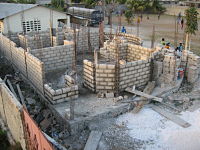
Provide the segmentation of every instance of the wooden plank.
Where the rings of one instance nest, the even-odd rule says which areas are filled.
[[[126,88],[126,90],[124,91],[134,94],[144,97],[148,98],[146,99],[151,99],[155,101],[162,102],[163,99],[161,98],[156,97],[145,93],[137,90],[134,90],[134,91],[130,88]]]
[[[91,131],[91,132],[88,139],[86,144],[84,150],[96,150],[98,146],[100,139],[102,135],[102,132],[96,131]]]
[[[9,86],[11,91],[18,100],[18,98],[16,92],[15,92],[13,87],[9,79],[7,79],[7,82]]]
[[[171,113],[166,111],[159,107],[155,105],[151,105],[152,109],[162,115],[168,119],[181,126],[185,128],[189,127],[190,126],[192,125],[179,117]]]
[[[23,106],[27,109],[24,99],[24,97],[21,91],[19,84],[17,84],[17,88],[20,98],[21,101]]]
[[[133,110],[133,113],[138,113],[147,102],[148,104],[147,100],[149,100],[145,97],[140,97],[140,101],[138,102]],[[151,81],[153,82],[148,82],[148,83],[143,92],[147,94],[151,94],[153,90],[155,87],[155,81]]]

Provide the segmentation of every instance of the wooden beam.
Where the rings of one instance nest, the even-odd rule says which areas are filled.
[[[97,148],[102,135],[102,132],[96,131],[91,131],[91,132],[88,139],[86,144],[84,150],[96,150]]]
[[[168,119],[181,126],[185,128],[189,127],[190,126],[192,125],[179,117],[171,113],[166,111],[159,107],[155,105],[151,105],[151,108],[155,111]]]
[[[17,88],[20,98],[21,101],[23,106],[27,109],[24,99],[24,97],[21,91],[19,84],[15,85],[17,86]]]
[[[151,99],[155,101],[162,102],[163,99],[161,98],[156,97],[145,93],[137,90],[133,90],[130,88],[126,88],[125,91],[130,93],[144,97],[148,98],[146,99]]]
[[[13,87],[9,79],[7,79],[7,82],[9,86],[11,91],[16,98],[18,99],[16,92],[15,92]]]

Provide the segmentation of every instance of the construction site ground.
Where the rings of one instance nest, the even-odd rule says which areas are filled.
[[[147,18],[147,14],[144,14],[143,17],[142,21],[140,24],[139,31],[139,35],[143,40],[144,42],[144,46],[151,47],[151,42],[153,29],[153,25],[155,25],[155,42],[156,44],[160,43],[161,39],[164,38],[171,43],[174,44],[175,30],[175,18],[174,16],[166,15],[162,15],[160,16],[160,20],[158,20],[158,15],[150,14],[148,14],[149,18],[149,21]],[[125,17],[123,15],[121,18],[121,25],[126,27],[127,33],[137,35],[137,28],[136,19],[133,20],[135,21],[131,24],[128,24]],[[200,55],[200,51],[198,50],[200,46],[199,40],[200,38],[200,31],[198,31],[197,30],[196,35],[192,35],[191,44],[191,51],[192,51],[197,54]],[[116,30],[119,25],[119,17],[118,17],[115,15],[113,15],[112,22],[112,28]],[[179,24],[178,33],[178,43],[181,42],[183,42],[184,37],[184,29],[182,30],[180,25]],[[110,26],[108,25],[106,25],[108,31],[110,32]],[[200,29],[200,19],[198,19],[198,24]],[[106,17],[105,23],[107,23],[107,19]],[[112,32],[116,33],[115,31]]]
[[[200,89],[200,79],[193,85],[183,81],[180,88],[178,88],[173,92],[164,97],[163,101],[182,111],[178,112],[165,106],[154,103],[152,105],[156,104],[163,109],[178,116],[191,124],[189,128],[184,128],[167,119],[156,112],[152,109],[150,104],[145,105],[139,113],[135,114],[131,111],[131,104],[122,102],[132,98],[133,95],[126,93],[122,93],[123,99],[120,101],[116,102],[114,98],[102,98],[83,87],[82,80],[82,54],[78,58],[77,71],[78,76],[76,78],[79,85],[79,98],[75,102],[75,121],[70,121],[72,128],[74,123],[78,122],[83,124],[80,132],[74,135],[70,135],[69,132],[63,132],[60,127],[59,122],[57,122],[50,108],[45,105],[45,104],[38,94],[26,83],[21,79],[19,75],[2,56],[0,58],[0,76],[3,80],[7,74],[11,75],[10,79],[13,85],[19,82],[25,99],[26,107],[33,118],[43,131],[70,150],[81,150],[83,149],[91,131],[101,131],[102,135],[97,150],[168,150],[166,149],[175,150],[199,150],[200,145],[200,122],[199,118],[200,112],[200,97],[199,93]],[[152,31],[152,25],[156,24],[156,43],[159,43],[160,39],[165,36],[167,39],[174,39],[174,17],[170,16],[162,16],[158,22],[157,15],[149,15],[150,20],[146,20],[146,15],[143,15],[143,20],[141,24],[140,33],[142,39],[143,37],[145,46],[150,47]],[[59,70],[56,72],[51,72],[46,75],[47,81],[53,84],[55,88],[63,87],[64,83],[64,74],[72,72],[69,70]],[[53,106],[62,117],[66,119],[66,112],[69,112],[70,102],[65,102]],[[193,37],[191,49],[196,53],[199,54],[199,46],[200,32],[198,31],[197,35]],[[132,27],[128,25],[126,28],[128,33],[136,34],[136,25]],[[113,17],[113,28],[116,29],[118,24],[118,18]],[[180,100],[172,100],[176,97],[180,97],[184,97]],[[183,39],[182,35],[183,31],[180,32],[179,39]],[[123,17],[122,25],[127,25]],[[89,55],[86,55],[85,58],[89,57],[93,54]],[[106,30],[109,30],[109,26],[106,26]]]

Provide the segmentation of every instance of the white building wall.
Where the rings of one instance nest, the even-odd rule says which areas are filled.
[[[70,26],[70,17],[67,15],[63,13],[40,6],[36,6],[36,7],[24,11],[24,21],[33,21],[37,19],[40,20],[41,24],[41,31],[46,31],[49,27],[50,29],[50,18],[54,18],[52,20],[53,23],[52,28],[57,28],[58,26],[58,19],[67,19],[67,26]],[[22,32],[22,23],[21,25],[22,19],[22,12],[21,12],[14,15],[8,17],[4,19],[4,32],[2,33],[8,33],[8,27],[11,32]],[[52,14],[52,17],[50,17],[50,14]],[[52,13],[49,12],[53,11],[52,12]]]

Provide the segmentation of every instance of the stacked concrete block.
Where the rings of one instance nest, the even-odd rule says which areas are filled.
[[[123,37],[126,41],[127,39],[128,43],[130,43],[136,45],[141,45],[142,41],[139,37],[135,36],[136,35],[122,33],[118,33],[117,36],[119,37]],[[106,33],[105,31],[104,35],[108,37],[110,37],[110,34],[111,33]],[[111,36],[113,37],[116,35],[112,34]]]
[[[77,44],[76,42],[77,47],[77,51],[80,52],[85,51],[85,52],[89,50],[89,47],[93,50],[97,48],[99,48],[99,32],[95,31],[95,32],[90,30],[88,35],[88,29],[86,28],[82,28],[84,29],[76,29],[76,38]],[[74,30],[71,28],[67,28],[69,29],[64,29],[64,35],[66,40],[70,41],[74,41]],[[88,40],[89,38],[89,42]]]
[[[56,30],[56,45],[63,45],[63,42],[65,38],[64,33],[62,30],[62,28],[58,27]]]
[[[48,32],[39,32],[41,33],[33,32],[35,33],[30,33],[24,36],[25,35],[18,35],[19,37],[20,42],[20,46],[24,48],[28,48],[29,47],[31,49],[37,49],[41,48],[50,47],[51,45],[51,40],[50,33]]]
[[[173,55],[175,54],[170,53],[168,55],[167,53],[164,57],[163,66],[163,82],[166,84],[170,84],[174,82],[175,80],[176,82],[177,76],[177,67],[178,69],[177,65],[178,63],[176,62],[180,62],[175,58],[177,57]]]
[[[69,42],[68,45],[64,45],[52,47],[40,49],[29,50],[31,51],[29,52],[38,58],[44,63],[45,67],[45,72],[54,71],[52,70],[67,68],[71,67],[74,62],[73,63],[74,55],[74,46],[73,42]]]
[[[97,64],[96,67],[96,89],[97,93],[99,91],[109,91],[107,92],[115,90],[116,86],[115,69],[115,65],[109,64]]]
[[[53,104],[55,104],[67,101],[74,99],[77,99],[78,97],[78,85],[74,85],[69,87],[65,87],[60,89],[56,89],[56,90],[52,88],[52,87],[47,84],[45,84],[44,87],[45,91],[45,95],[49,101]]]
[[[197,80],[199,76],[200,70],[200,65],[199,67],[200,61],[200,57],[192,53],[188,53],[187,64],[186,73],[188,82],[193,83],[195,83]]]
[[[162,75],[163,69],[163,62],[154,60],[153,63],[153,80],[155,81]]]
[[[65,82],[67,87],[71,87],[71,86],[75,85],[75,81],[71,76],[67,75],[65,75]]]
[[[27,71],[28,75],[27,76],[31,83],[42,93],[44,93],[43,85],[44,85],[45,72],[44,67],[44,63],[39,60],[39,59],[27,52],[26,51],[26,55]]]
[[[96,89],[96,84],[95,73],[95,69],[94,65],[91,61],[85,60],[84,59],[83,66],[83,72],[84,86],[93,91],[94,93]]]
[[[130,44],[128,44],[127,55],[127,61],[129,61],[129,62],[143,59],[144,60],[149,58],[154,51],[155,53],[155,50],[153,49],[145,48],[141,46]]]
[[[120,65],[120,90],[123,90],[127,88],[128,87],[134,86],[139,87],[145,85],[149,81],[150,77],[150,72],[151,74],[150,68],[151,70],[150,63],[150,59],[146,60],[141,60],[137,61],[129,62],[123,65]]]

